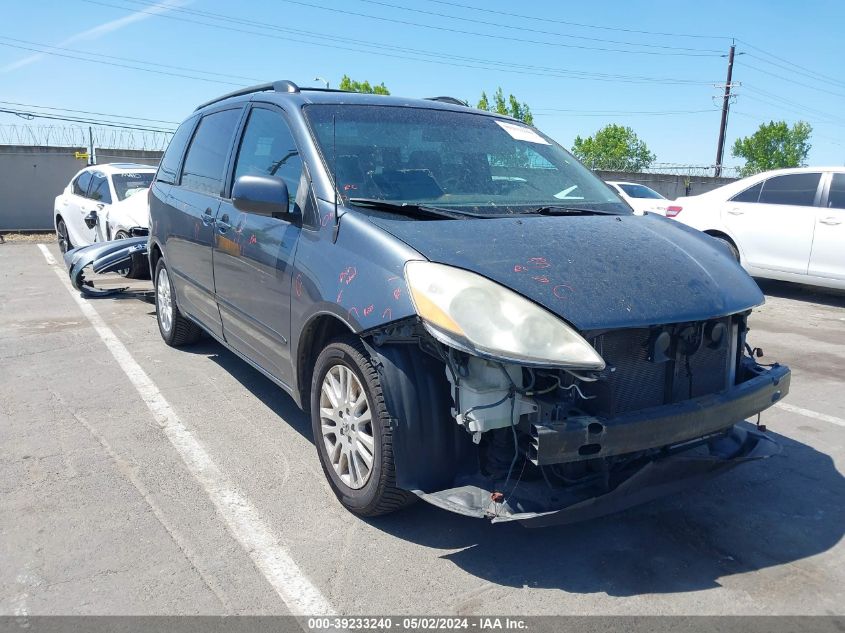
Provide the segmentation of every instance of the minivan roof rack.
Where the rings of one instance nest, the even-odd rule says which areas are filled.
[[[199,110],[212,104],[234,97],[241,96],[257,92],[271,91],[293,93],[300,93],[300,88],[295,83],[289,80],[278,80],[273,82],[257,85],[237,90],[226,94],[206,102],[198,106],[195,110]]]
[[[435,97],[429,97],[424,100],[429,100],[467,107],[469,107],[469,104],[459,99],[453,97],[447,96],[439,96]]]

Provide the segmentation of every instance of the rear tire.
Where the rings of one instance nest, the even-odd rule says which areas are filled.
[[[160,259],[156,267],[155,282],[156,311],[157,321],[161,335],[166,344],[173,347],[177,347],[194,343],[199,339],[202,333],[201,328],[192,321],[188,320],[180,311],[176,303],[174,290],[164,260]]]
[[[148,260],[145,255],[133,254],[131,258],[130,268],[116,271],[126,278],[133,279],[149,279],[150,272],[149,271]],[[130,237],[125,231],[119,231],[114,235],[114,240],[126,239]]]
[[[360,339],[351,334],[330,342],[319,355],[316,362],[311,387],[311,415],[315,444],[324,473],[335,495],[348,510],[359,516],[375,516],[390,513],[405,507],[416,499],[413,494],[396,486],[391,423],[378,375]]]

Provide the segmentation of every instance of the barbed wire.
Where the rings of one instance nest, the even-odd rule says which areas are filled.
[[[714,165],[704,165],[669,163],[652,163],[648,167],[632,168],[629,161],[620,161],[616,163],[609,161],[602,160],[584,164],[595,171],[613,171],[623,173],[638,173],[659,174],[694,177],[712,177],[714,173]],[[740,177],[740,167],[722,167],[722,177],[735,178]]]
[[[7,145],[66,147],[85,148],[89,146],[89,128],[90,126],[94,147],[101,149],[111,149],[157,151],[164,151],[172,135],[170,132],[128,128],[115,128],[99,126],[8,124],[0,124],[0,144]]]

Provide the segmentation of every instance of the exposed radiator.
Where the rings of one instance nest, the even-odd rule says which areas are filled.
[[[649,359],[649,346],[653,331],[647,328],[620,330],[604,333],[590,340],[609,366],[605,379],[582,386],[583,392],[596,398],[580,402],[578,406],[590,414],[603,417],[610,417],[624,413],[684,400],[724,390],[727,386],[730,366],[730,338],[733,334],[729,318],[719,320],[727,326],[727,334],[720,345],[715,349],[704,344],[688,358],[689,375],[687,369],[687,358],[681,354],[675,354],[673,359],[665,362],[654,362]]]

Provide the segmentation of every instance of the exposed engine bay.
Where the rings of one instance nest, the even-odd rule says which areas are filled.
[[[790,373],[786,366],[758,364],[761,353],[746,343],[748,312],[705,321],[582,333],[607,363],[601,372],[519,366],[455,350],[433,339],[417,321],[372,333],[372,350],[387,389],[385,395],[402,411],[402,398],[412,397],[402,384],[407,380],[425,381],[423,368],[411,369],[408,364],[440,365],[443,379],[419,387],[432,398],[429,413],[403,408],[408,420],[397,421],[394,439],[398,485],[413,491],[431,503],[459,513],[500,521],[519,520],[535,525],[569,523],[612,512],[661,496],[747,461],[778,453],[778,445],[762,433],[764,426],[737,425],[775,403],[788,393]],[[413,360],[414,353],[396,351],[400,343],[416,344],[428,359]],[[416,465],[420,459],[443,475],[431,477]]]

